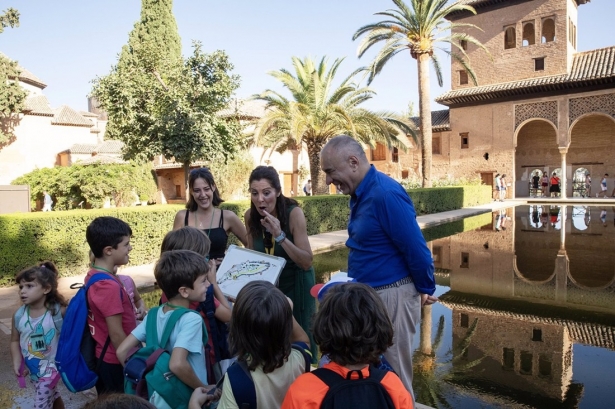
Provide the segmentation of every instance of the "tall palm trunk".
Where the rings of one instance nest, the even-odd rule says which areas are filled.
[[[427,188],[432,186],[431,176],[432,160],[432,123],[431,118],[430,95],[429,66],[430,55],[426,53],[417,54],[418,73],[419,81],[419,107],[421,139],[422,167],[422,187]]]
[[[306,140],[307,149],[310,166],[310,174],[312,186],[312,194],[326,194],[328,191],[325,174],[320,169],[320,153],[326,141],[315,140],[311,138]]]

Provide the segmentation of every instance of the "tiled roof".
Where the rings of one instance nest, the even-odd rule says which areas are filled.
[[[54,114],[49,104],[47,97],[43,95],[36,95],[28,97],[25,101],[25,105],[24,110],[26,114],[34,115],[49,116],[53,116]]]
[[[96,151],[95,150],[97,145],[93,144],[74,144],[68,149],[60,153],[82,154],[91,154]]]
[[[249,100],[233,99],[227,108],[221,110],[218,114],[223,117],[227,117],[236,116],[242,119],[255,119],[263,117],[266,109],[266,104],[264,101],[256,100]]]
[[[123,164],[128,163],[120,158],[112,156],[104,155],[98,155],[82,160],[75,162],[75,164],[83,165],[102,164]]]
[[[435,99],[443,105],[450,106],[465,104],[474,104],[495,99],[521,97],[538,93],[560,91],[567,91],[573,89],[582,89],[589,86],[615,85],[615,46],[575,54],[571,71],[567,74],[528,79],[504,83],[473,87],[450,91]]]
[[[47,86],[43,81],[28,70],[17,64],[17,68],[20,72],[19,77],[18,77],[20,81],[36,86],[43,89]],[[4,54],[0,52],[0,55],[8,59],[11,59]]]
[[[432,128],[432,132],[450,131],[450,122],[449,109],[444,110],[432,111],[431,114]],[[411,117],[410,120],[414,123],[416,127],[420,129],[420,117]]]
[[[124,147],[124,143],[120,141],[116,140],[106,140],[101,143],[95,147],[95,152],[99,154],[121,154],[122,148]]]
[[[59,108],[54,110],[54,117],[52,120],[52,125],[59,125],[76,126],[91,127],[94,125],[92,121],[85,118],[75,110],[65,105],[64,105]]]
[[[475,8],[479,8],[502,3],[507,3],[512,1],[510,0],[459,0],[459,3],[465,5],[469,5]],[[592,0],[576,0],[578,5],[585,4]],[[527,1],[532,1],[530,0],[524,0]]]
[[[471,294],[450,291],[438,298],[442,304],[451,309],[456,308],[471,312],[481,313],[497,317],[507,318],[530,322],[560,325],[567,328],[571,337],[575,342],[615,350],[615,326],[613,326],[613,316],[599,315],[594,322],[588,318],[586,312],[565,306],[560,307],[548,306],[549,310],[541,304],[536,304],[520,300],[502,300],[490,297],[478,296]],[[552,311],[557,308],[557,316],[550,316],[548,311]]]
[[[79,111],[80,114],[85,117],[92,117],[97,118],[100,116],[97,114],[92,112],[86,111]]]
[[[182,168],[183,164],[182,163],[174,162],[168,162],[166,163],[154,166],[155,171],[156,170],[171,169],[175,169]],[[190,167],[192,168],[197,167],[201,167],[206,166],[210,163],[203,161],[196,161],[191,163]]]

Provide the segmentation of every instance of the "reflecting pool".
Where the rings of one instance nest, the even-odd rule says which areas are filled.
[[[414,382],[417,401],[439,408],[607,408],[615,405],[615,209],[607,207],[531,205],[507,209],[493,213],[482,227],[430,241],[437,273],[439,303],[423,309],[422,334],[417,334],[415,341]]]

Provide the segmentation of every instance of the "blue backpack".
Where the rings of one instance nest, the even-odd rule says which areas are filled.
[[[96,385],[98,378],[97,374],[110,341],[110,336],[106,340],[100,357],[96,360],[95,353],[95,342],[91,335],[87,320],[89,310],[87,298],[87,291],[95,283],[102,280],[114,280],[108,273],[96,273],[89,280],[87,284],[80,287],[76,294],[70,301],[65,313],[63,325],[64,331],[61,331],[56,356],[56,366],[66,387],[74,393],[90,389]],[[123,298],[122,288],[118,283],[121,297]]]

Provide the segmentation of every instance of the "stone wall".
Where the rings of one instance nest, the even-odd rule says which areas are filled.
[[[536,0],[480,13],[463,19],[457,22],[474,24],[483,30],[459,28],[476,38],[488,49],[489,54],[472,44],[468,44],[468,54],[471,66],[476,74],[479,85],[486,85],[544,76],[566,74],[571,65],[574,49],[568,39],[568,22],[570,17],[576,27],[576,4],[570,0]],[[547,43],[541,43],[543,20],[549,17],[555,19],[555,40]],[[534,22],[535,45],[522,46],[523,25],[529,22]],[[453,90],[473,86],[471,81],[466,85],[459,85],[459,71],[463,69],[459,63],[453,62],[451,66],[451,85]],[[516,34],[516,48],[504,49],[505,27],[515,26]],[[545,66],[543,71],[535,71],[534,59],[545,57]]]

